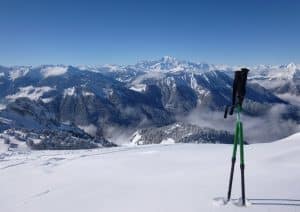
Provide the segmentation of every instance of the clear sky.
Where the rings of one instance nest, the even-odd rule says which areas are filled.
[[[172,0],[100,0],[96,1],[86,0],[0,0],[0,64],[5,65],[71,64],[104,64],[108,63],[123,64],[132,64],[139,60],[155,59],[168,55],[182,59],[200,62],[234,64],[277,64],[293,62],[300,63],[300,0],[209,0],[205,1],[197,0],[184,0],[180,1]]]

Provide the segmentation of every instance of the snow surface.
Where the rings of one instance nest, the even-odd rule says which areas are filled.
[[[18,139],[16,137],[5,134],[1,134],[0,139],[0,162],[2,158],[2,157],[6,155],[7,153],[11,153],[11,152],[7,150],[11,149],[11,146],[14,145],[13,149],[17,150],[19,152],[27,152],[29,151],[29,147],[27,146],[25,142]],[[20,131],[15,131],[19,136],[24,138],[25,134]],[[6,139],[9,140],[9,144],[6,144],[5,141]],[[1,206],[0,208],[1,210]]]
[[[19,67],[21,68],[14,69],[9,72],[9,78],[13,81],[19,78],[24,76],[29,72],[29,68],[25,67]]]
[[[69,96],[74,96],[75,94],[75,87],[71,87],[64,90],[64,97]]]
[[[95,96],[95,94],[91,92],[87,91],[83,91],[82,94],[84,96]]]
[[[231,161],[232,145],[212,144],[188,144],[156,145],[128,147],[109,148],[90,150],[64,151],[36,151],[19,154],[12,152],[1,155],[0,160],[0,211],[7,212],[51,212],[55,211],[90,212],[98,211],[111,212],[178,212],[243,211],[276,211],[280,212],[293,211],[300,211],[300,133],[274,143],[245,145],[246,163],[246,194],[250,205],[246,208],[242,208],[235,205],[240,197],[240,172],[237,163],[232,195],[234,201],[226,205],[216,204],[216,200],[226,196],[229,171]]]
[[[31,86],[21,87],[17,93],[10,95],[6,96],[6,99],[13,101],[14,101],[19,98],[28,98],[31,100],[38,101],[36,100],[40,99],[44,94],[45,93],[56,89],[46,86],[38,87],[34,87],[30,85]],[[50,101],[52,101],[48,99],[50,98],[46,98],[41,100],[44,101],[46,103]]]
[[[144,84],[135,84],[134,86],[130,87],[130,89],[138,92],[144,92],[146,89],[146,85]]]
[[[5,104],[1,104],[0,102],[0,111],[6,109],[6,105]]]
[[[145,141],[141,140],[142,137],[138,131],[133,134],[135,135],[133,135],[131,140],[133,144],[143,144],[144,142]]]
[[[162,139],[161,144],[175,144],[175,140],[171,138],[168,138],[163,140]]]

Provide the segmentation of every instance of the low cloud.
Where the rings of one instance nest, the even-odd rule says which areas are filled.
[[[130,143],[130,139],[132,135],[135,131],[136,129],[131,128],[133,129],[123,127],[119,127],[115,126],[116,127],[111,126],[110,127],[106,127],[104,130],[104,134],[105,138],[106,138],[110,141],[118,145],[127,144],[125,143]]]
[[[300,100],[299,96],[294,95],[287,93],[283,94],[277,94],[278,97],[288,102],[293,105],[298,106],[300,106]]]
[[[97,127],[95,125],[91,124],[89,125],[79,125],[78,127],[88,134],[92,136],[96,136],[97,131]]]
[[[256,117],[248,116],[242,113],[241,117],[243,122],[244,130],[244,136],[246,141],[250,143],[268,142],[280,139],[300,131],[300,125],[295,121],[291,119],[286,120],[281,117],[284,112],[288,109],[286,105],[274,105],[264,116]],[[228,116],[227,120],[223,118],[224,113],[220,112],[215,112],[208,109],[202,108],[195,108],[188,116],[184,117],[177,117],[178,120],[197,125],[203,127],[208,127],[221,130],[225,130],[229,131],[233,133],[235,126],[235,116]]]
[[[281,115],[288,111],[288,106],[283,104],[277,104],[279,105],[272,106],[268,112],[261,116],[249,116],[244,113],[241,114],[241,118],[243,122],[245,140],[249,143],[271,142],[288,136],[300,131],[300,125],[295,121],[291,119],[283,119]],[[224,112],[220,111],[213,111],[205,107],[198,107],[185,116],[180,116],[176,117],[176,120],[191,124],[197,125],[201,127],[207,127],[219,130],[225,130],[234,133],[236,116],[234,115],[224,119]],[[114,126],[106,127],[103,132],[107,139],[119,145],[129,143],[132,135],[137,129],[145,127],[148,120],[145,118],[141,118],[140,122],[134,127],[126,127]],[[133,112],[130,108],[126,110],[128,116]]]

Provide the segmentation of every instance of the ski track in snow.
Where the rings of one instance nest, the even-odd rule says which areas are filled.
[[[20,163],[16,163],[10,164],[0,168],[1,170],[6,169],[12,167],[13,167],[24,164],[26,162],[18,162]]]
[[[34,151],[28,152],[3,154],[0,163],[0,212],[31,212],[76,211],[133,212],[161,212],[238,211],[266,211],[291,212],[300,211],[300,133],[277,142],[265,144],[255,144],[245,146],[246,158],[246,194],[249,204],[246,208],[239,207],[240,189],[240,181],[239,158],[236,165],[232,195],[232,201],[223,205],[221,199],[226,196],[231,158],[232,146],[220,144],[180,144],[158,145],[134,146],[86,150]]]
[[[31,197],[35,198],[40,197],[50,192],[50,190],[46,190],[42,192],[34,195],[34,196]]]

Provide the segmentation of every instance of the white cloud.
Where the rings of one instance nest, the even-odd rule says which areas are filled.
[[[288,110],[286,105],[274,105],[265,115],[257,117],[248,116],[243,113],[242,112],[241,116],[243,123],[245,140],[250,143],[254,143],[263,142],[273,141],[287,136],[300,131],[300,125],[291,119],[287,120],[282,119],[281,115]],[[235,116],[230,116],[226,119],[223,118],[224,112],[215,112],[208,109],[202,108],[197,108],[188,115],[184,117],[177,117],[177,121],[178,120],[197,125],[203,127],[208,127],[221,130],[225,130],[229,131],[233,133],[235,125]]]
[[[131,87],[129,88],[132,90],[139,92],[144,92],[146,89],[146,85],[144,84],[136,84]]]
[[[41,71],[42,75],[46,78],[52,76],[58,76],[63,74],[67,72],[68,68],[69,67],[55,66],[50,66],[52,67],[47,67],[42,69]]]
[[[97,127],[95,125],[91,124],[89,125],[78,125],[78,127],[88,134],[92,136],[95,136],[97,132]]]

